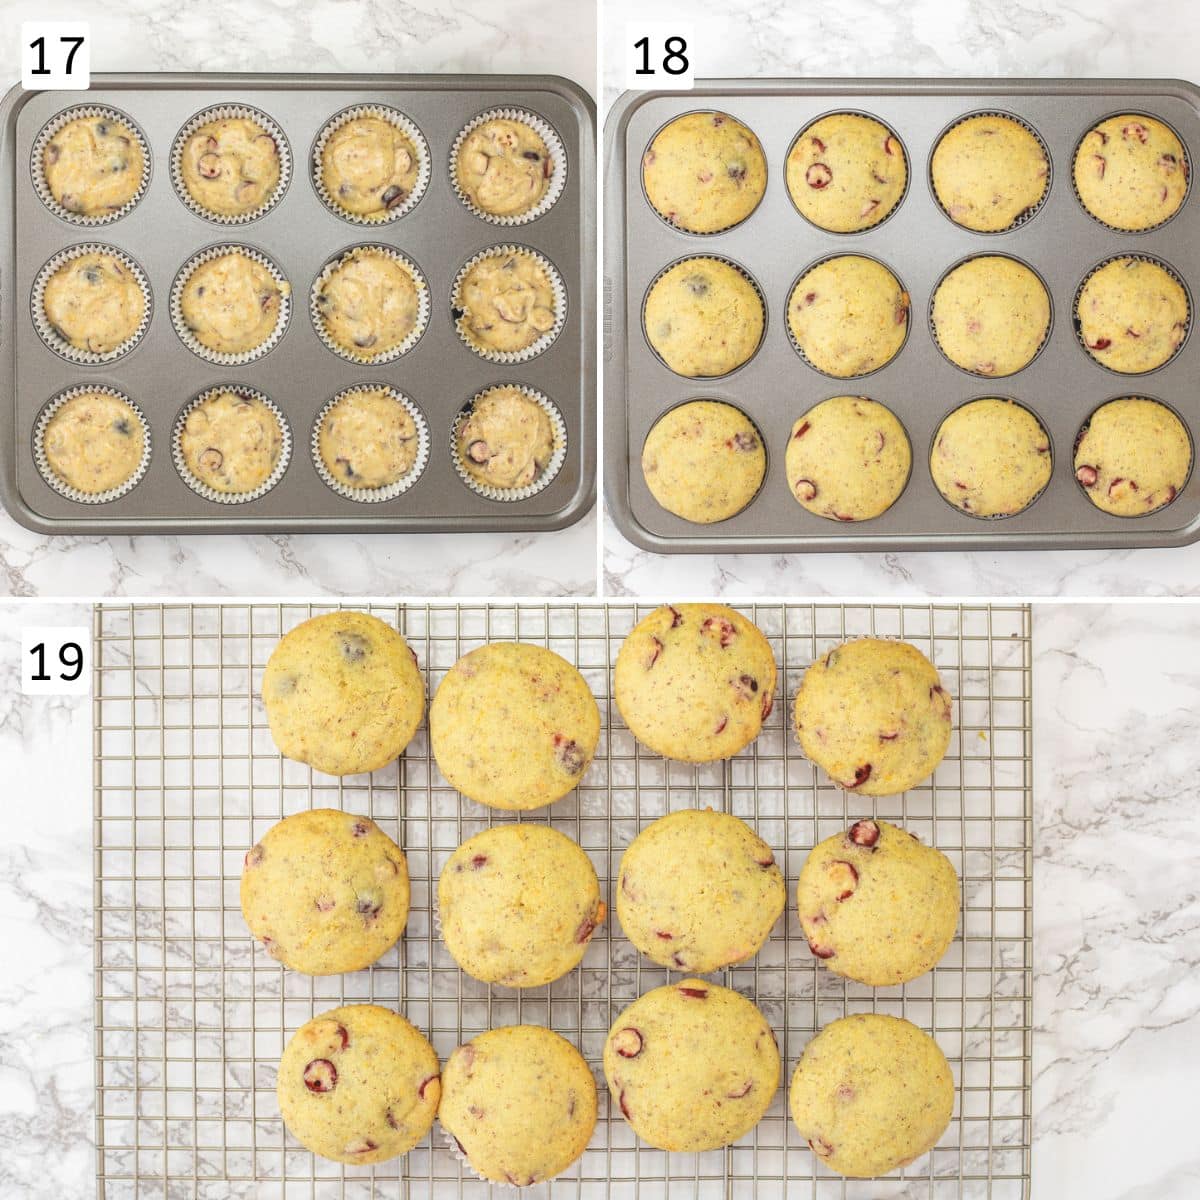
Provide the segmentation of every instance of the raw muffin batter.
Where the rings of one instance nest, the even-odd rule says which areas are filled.
[[[683,260],[667,270],[650,289],[645,303],[644,328],[650,345],[674,373],[690,377],[715,377],[728,374],[751,358],[760,346],[765,322],[763,303],[756,288],[742,272],[725,261],[702,257]]]
[[[645,481],[656,501],[669,512],[693,522],[708,524],[729,518],[744,509],[756,496],[766,472],[766,453],[759,433],[747,416],[734,406],[714,401],[691,401],[667,411],[652,427],[643,446],[641,463]]]
[[[491,1029],[456,1049],[447,1060],[443,1077],[443,1095],[437,1118],[454,1140],[473,1171],[484,1179],[524,1187],[560,1175],[582,1155],[594,1130],[597,1112],[596,1086],[589,1067],[574,1046],[548,1028],[524,1025]]]
[[[751,215],[764,195],[767,177],[765,157],[758,139],[751,130],[728,114],[712,111],[687,113],[673,120],[658,132],[642,159],[642,178],[647,198],[658,213],[678,228],[695,233],[713,233],[736,225]]]
[[[252,351],[269,340],[279,323],[283,296],[290,294],[290,285],[279,282],[264,265],[235,248],[202,263],[191,273],[182,289],[180,309],[186,327],[200,344],[214,353],[236,355]]]
[[[789,1110],[801,1135],[825,1165],[844,1176],[865,1178],[885,1174],[908,1164],[934,1147],[951,1120],[955,1087],[948,1062],[934,1040],[907,1020],[883,1014],[859,1013],[833,1021],[808,1043],[792,1078]]]
[[[1153,400],[1131,397],[1110,401],[1095,412],[1081,431],[1073,459],[1076,478],[1093,504],[1104,511],[1126,517],[1145,515],[1172,502],[1188,480],[1192,464],[1192,446],[1186,427],[1169,408]]]
[[[318,451],[322,464],[333,479],[348,488],[369,490],[387,487],[407,477],[417,461],[420,443],[416,422],[406,406],[385,387],[363,387],[342,395],[324,415],[318,433]]]
[[[378,359],[406,341],[417,327],[420,295],[425,285],[407,266],[385,250],[370,246],[356,248],[345,255],[318,284],[316,310],[325,336],[349,355],[361,361],[368,362]]]
[[[785,177],[791,198],[801,214],[820,228],[834,232],[856,232],[875,226],[891,213],[903,197],[907,180],[906,152],[891,130],[874,119],[856,113],[839,113],[820,118],[801,131],[788,154]]]
[[[253,120],[241,117],[231,117],[208,122],[194,131],[183,146],[180,159],[180,174],[188,194],[199,207],[218,216],[234,217],[257,211],[270,201],[280,180],[280,156],[275,139]]]
[[[604,1073],[614,1102],[642,1142],[663,1150],[693,1152],[715,1149],[731,1144],[755,1126],[768,1109],[781,1081],[781,1061],[774,1034],[757,1006],[737,992],[700,979],[684,979],[681,983],[652,989],[625,1009],[610,1029],[603,1052]]]
[[[187,414],[178,440],[185,467],[196,480],[218,492],[236,494],[251,493],[267,482],[277,466],[282,448],[282,430],[275,412],[257,396],[222,391],[205,399]]]
[[[64,402],[46,424],[42,441],[44,453],[51,472],[65,486],[89,495],[97,495],[122,486],[137,473],[144,452],[145,434],[143,423],[132,406],[122,398],[100,392],[84,392]]]
[[[946,275],[935,292],[932,309],[933,334],[948,360],[974,374],[991,377],[1008,376],[1024,368],[1036,355],[1048,335],[1050,320],[1050,298],[1043,283],[1029,267],[1005,256],[979,256],[961,263]]]
[[[594,868],[583,850],[567,836],[545,825],[506,824],[483,831],[459,846],[443,868],[438,883],[438,908],[442,937],[450,954],[464,971],[483,982],[517,988],[541,986],[561,977],[580,964],[595,930],[607,915]]]
[[[46,283],[42,305],[46,318],[62,340],[79,350],[99,355],[108,354],[122,346],[137,333],[145,313],[145,295],[139,282],[117,257],[101,252],[89,252],[73,258],[58,268]]]
[[[937,431],[930,459],[930,472],[937,490],[954,506],[977,517],[1008,517],[1026,509],[1041,493],[1050,480],[1052,469],[1049,436],[1037,418],[1022,406],[1008,399],[986,398],[966,403],[946,417]]]
[[[500,809],[527,810],[545,806],[565,796],[579,784],[596,750],[600,732],[599,709],[583,677],[575,667],[549,649],[519,642],[497,642],[478,648],[459,659],[441,682],[431,705],[429,720],[431,749],[440,771],[454,788],[476,802]]]
[[[856,822],[847,832],[824,840],[811,851],[800,874],[795,895],[800,922],[812,952],[831,972],[872,986],[887,987],[910,981],[934,968],[954,938],[959,914],[959,881],[951,861],[937,849],[924,846],[915,836],[887,822],[866,819]]]
[[[517,386],[505,385],[488,389],[474,400],[456,435],[460,462],[468,477],[483,486],[506,490],[520,489],[532,485],[544,474],[557,448],[555,429],[545,408]]]
[[[391,212],[407,202],[418,180],[420,163],[417,150],[407,133],[394,123],[381,117],[364,115],[350,119],[333,131],[325,141],[320,157],[319,182],[335,204],[349,214],[373,221],[386,220]]]
[[[286,1046],[279,1065],[277,1090],[280,1112],[288,1131],[313,1153],[342,1163],[365,1164],[381,1162],[408,1152],[430,1131],[441,1095],[438,1057],[427,1039],[399,1013],[376,1005],[359,1004],[327,1010],[302,1026]]]
[[[760,950],[786,905],[786,887],[770,846],[738,817],[710,809],[680,810],[657,819],[642,830],[622,855],[616,890],[616,910],[623,931],[638,950],[659,965],[676,970],[706,974],[749,959]]]
[[[102,217],[120,211],[137,195],[143,183],[145,164],[140,141],[127,124],[109,115],[76,118],[66,123],[48,142],[43,153],[43,172],[49,192],[62,208],[79,216]]]
[[[952,702],[932,663],[912,645],[899,641],[865,638],[846,643],[829,651],[806,670],[795,699],[794,724],[803,753],[845,789],[873,796],[897,795],[929,778],[946,753],[951,734]]]
[[[1140,373],[1155,369],[1171,359],[1187,334],[1189,315],[1187,295],[1181,283],[1157,262],[1121,257],[1103,265],[1088,278],[1080,292],[1077,310],[1080,336],[1091,355],[1100,363],[1120,373]]]
[[[327,975],[360,970],[378,960],[398,941],[407,923],[410,889],[406,859],[401,849],[370,819],[326,808],[298,812],[274,825],[246,854],[241,881],[241,905],[246,924],[270,955],[292,969],[310,975]]]
[[[1049,164],[1040,142],[1028,128],[1013,118],[994,114],[983,114],[968,118],[952,127],[940,140],[931,159],[931,179],[938,201],[955,223],[973,231],[994,232],[1006,230],[1040,203],[1047,189]]]
[[[1182,144],[1170,128],[1158,120],[1142,114],[1125,114],[1106,119],[1087,133],[1080,143],[1074,162],[1074,181],[1081,203],[1093,217],[1117,229],[1135,231],[1153,228],[1170,218],[1181,207],[1187,192],[1189,167]]]
[[[865,397],[839,396],[819,403],[794,423],[785,456],[785,470],[791,494],[804,508],[818,516],[847,522],[871,519],[887,511],[904,490],[911,470],[911,446],[902,424],[886,407]]]
[[[504,118],[492,118],[480,124],[464,138],[458,150],[455,166],[456,183],[469,202],[486,214],[503,217],[521,216],[536,207],[547,193],[554,168],[554,162],[543,139],[537,131],[523,121]]]
[[[797,281],[788,303],[788,324],[794,340],[812,367],[838,378],[850,378],[871,372],[891,361],[901,349],[908,329],[909,297],[891,271],[875,260],[847,254],[818,264]]]
[[[555,295],[546,269],[530,251],[506,251],[487,255],[470,267],[459,286],[453,300],[457,328],[468,343],[486,356],[497,353],[518,353],[532,346],[554,327],[557,319]]]

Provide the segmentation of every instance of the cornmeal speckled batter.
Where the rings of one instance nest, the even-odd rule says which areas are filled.
[[[350,214],[372,220],[385,220],[391,212],[408,201],[417,182],[420,171],[418,152],[408,134],[395,124],[381,117],[364,115],[348,120],[329,135],[321,151],[320,181],[333,202]]]
[[[1189,315],[1187,296],[1182,284],[1158,263],[1132,258],[1119,258],[1094,271],[1081,289],[1077,309],[1080,336],[1091,355],[1100,363],[1121,373],[1142,373],[1159,367],[1172,358],[1187,334]]]
[[[474,401],[469,413],[458,429],[457,440],[461,465],[470,478],[483,485],[501,489],[517,489],[533,484],[544,473],[555,451],[555,430],[548,414],[541,405],[515,386],[497,386],[489,389]]]
[[[554,162],[543,139],[532,127],[521,121],[504,118],[492,118],[473,129],[463,140],[459,148],[455,165],[455,176],[459,187],[469,201],[485,213],[498,216],[519,216],[536,207],[547,193],[554,168]]]
[[[123,345],[137,333],[145,313],[145,295],[139,282],[118,258],[102,252],[90,252],[71,259],[56,270],[46,284],[42,305],[45,316],[61,339],[77,349],[94,354],[108,354]]]
[[[54,475],[66,485],[88,495],[97,495],[119,487],[135,476],[143,455],[145,439],[144,425],[130,404],[119,397],[99,392],[85,392],[65,401],[49,420],[43,434],[43,448],[47,462]]]
[[[184,322],[199,344],[216,353],[239,354],[253,350],[269,340],[279,323],[282,297],[290,293],[290,285],[279,282],[266,267],[238,250],[231,250],[202,263],[191,273],[183,287],[180,307]]]
[[[280,156],[275,139],[256,122],[248,118],[232,117],[206,123],[193,132],[182,149],[180,171],[185,188],[194,202],[206,211],[222,216],[238,216],[258,210],[270,200],[280,180]]]
[[[282,431],[276,414],[259,397],[223,391],[204,400],[187,414],[179,441],[185,467],[196,480],[218,492],[236,494],[252,492],[267,482],[277,466],[282,449]]]
[[[317,311],[325,333],[334,343],[356,358],[367,361],[380,357],[406,341],[417,326],[421,293],[425,287],[404,264],[384,250],[371,247],[360,247],[348,252],[320,283],[316,298]]]
[[[127,124],[108,116],[92,116],[69,121],[49,141],[43,153],[43,170],[46,183],[54,199],[67,211],[84,216],[104,216],[122,209],[136,196],[142,184],[145,166],[141,143]]]
[[[318,453],[325,468],[337,482],[354,489],[373,489],[386,487],[405,478],[413,468],[419,452],[418,428],[408,408],[384,387],[358,389],[342,396],[323,417],[318,435]]]
[[[472,265],[459,285],[454,301],[457,328],[470,344],[484,353],[517,353],[529,348],[554,327],[557,319],[555,297],[546,268],[531,254],[519,250],[488,255]]]

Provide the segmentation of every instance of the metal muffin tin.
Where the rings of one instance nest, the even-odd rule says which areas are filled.
[[[94,76],[89,92],[9,92],[0,108],[0,207],[7,224],[0,246],[0,365],[8,398],[0,416],[3,444],[0,496],[14,519],[39,532],[110,534],[206,532],[492,531],[558,529],[577,521],[593,503],[595,486],[595,223],[594,104],[576,84],[551,76],[451,75],[114,74]],[[149,277],[155,307],[149,331],[129,354],[110,364],[77,367],[48,349],[34,327],[30,309],[32,285],[42,265],[60,249],[86,241],[110,244],[133,256]],[[226,241],[258,248],[279,265],[293,288],[289,328],[274,349],[245,366],[214,367],[185,348],[171,324],[169,298],[175,274],[198,250]],[[98,227],[75,225],[50,213],[33,188],[29,163],[34,140],[46,122],[67,107],[107,104],[129,115],[145,133],[151,152],[151,179],[146,194],[129,215]],[[417,263],[431,288],[431,321],[414,348],[398,360],[377,366],[347,362],[323,346],[308,317],[310,288],[327,260],[357,244],[378,242],[394,247]],[[245,224],[221,225],[191,212],[173,188],[169,162],[175,135],[199,110],[226,103],[258,108],[279,123],[290,145],[294,167],[285,194],[267,214]],[[312,186],[312,146],[327,120],[356,103],[389,105],[415,121],[431,148],[431,179],[425,193],[409,214],[379,225],[354,224],[329,212]],[[295,443],[291,462],[281,481],[262,498],[224,506],[198,495],[181,479],[171,459],[172,430],[178,413],[196,394],[217,384],[243,384],[263,391],[285,414]],[[80,504],[56,493],[39,474],[32,453],[34,423],[47,400],[81,382],[110,385],[128,394],[149,418],[153,451],[147,474],[130,492],[107,504]],[[370,504],[341,497],[323,483],[311,460],[313,419],[330,398],[348,386],[371,382],[391,384],[409,396],[426,415],[432,440],[430,460],[420,480],[394,501]],[[544,354],[515,366],[490,363],[463,345],[451,315],[451,286],[463,262],[491,244],[526,244],[554,262],[567,288],[565,327]],[[545,214],[516,228],[484,221],[467,209],[452,188],[449,151],[458,130],[483,110],[510,105],[540,115],[558,133],[567,154],[565,191]],[[566,420],[568,457],[556,477],[538,494],[520,502],[498,502],[476,494],[458,477],[449,454],[455,414],[481,389],[500,383],[524,383],[550,396]]]
[[[1146,374],[1123,376],[1102,367],[1081,346],[1073,326],[1075,291],[1092,268],[1117,254],[1159,257],[1180,276],[1194,297],[1200,288],[1200,199],[1194,186],[1173,219],[1146,233],[1119,233],[1091,218],[1074,194],[1072,168],[1077,143],[1101,119],[1127,111],[1159,117],[1181,136],[1193,175],[1200,164],[1200,88],[1180,80],[850,79],[701,81],[692,92],[628,92],[617,101],[606,122],[605,371],[605,459],[607,500],[619,529],[635,544],[660,553],[1100,548],[1184,545],[1200,538],[1200,472],[1195,470],[1175,502],[1148,516],[1123,519],[1095,509],[1073,477],[1073,448],[1082,424],[1105,401],[1132,394],[1164,401],[1200,439],[1200,339],[1191,335],[1167,365]],[[859,523],[834,522],[809,513],[789,494],[783,458],[794,420],[822,399],[860,393],[886,405],[902,421],[912,443],[913,467],[905,492],[883,516]],[[641,157],[660,126],[687,111],[725,111],[756,132],[767,158],[767,193],[751,217],[723,234],[699,235],[672,229],[650,206],[641,187]],[[726,401],[748,414],[764,437],[769,465],[760,493],[742,512],[716,525],[700,526],[668,513],[651,497],[640,468],[642,444],[657,418],[690,398]],[[794,280],[815,262],[841,253],[874,257],[893,270],[911,297],[909,337],[896,359],[869,375],[839,381],[814,370],[796,352],[787,333],[786,305]],[[693,254],[727,257],[746,269],[766,295],[767,319],[763,343],[749,363],[720,379],[686,379],[671,372],[653,352],[643,335],[642,310],[648,286],[666,265]],[[975,377],[947,361],[932,338],[928,316],[932,291],[947,269],[970,256],[1011,255],[1035,269],[1051,290],[1052,328],[1042,352],[1020,372],[997,380]],[[785,158],[796,134],[815,117],[840,111],[865,112],[894,130],[908,154],[909,184],[901,205],[878,226],[857,234],[826,233],[806,221],[792,205],[785,182]],[[1035,412],[1051,436],[1053,477],[1041,497],[1016,517],[984,520],[957,511],[936,491],[927,461],[940,421],[966,401],[987,396],[1011,397]],[[929,161],[940,134],[960,117],[983,111],[1007,112],[1033,127],[1052,159],[1050,193],[1035,214],[1004,233],[973,233],[952,223],[936,201],[929,179]]]

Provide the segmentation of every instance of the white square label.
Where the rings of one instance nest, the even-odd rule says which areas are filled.
[[[25,90],[63,89],[68,90],[86,90],[90,85],[90,27],[87,21],[28,21],[21,24],[21,83]]]
[[[53,627],[27,626],[22,629],[19,667],[23,693],[27,695],[88,695],[91,689],[91,635],[87,627]]]
[[[693,62],[695,50],[695,29],[691,23],[635,21],[627,23],[625,37],[625,87],[632,90],[689,90],[694,87],[695,73]]]

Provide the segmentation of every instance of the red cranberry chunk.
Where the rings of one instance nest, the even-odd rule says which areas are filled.
[[[554,734],[554,741],[556,758],[561,768],[569,775],[578,775],[583,771],[586,764],[586,754],[574,739],[569,739],[559,734]]]
[[[851,826],[848,835],[851,842],[857,845],[868,848],[873,847],[877,844],[880,836],[880,829],[877,823],[871,819],[863,819]]]
[[[731,1099],[737,1099],[744,1098],[753,1088],[753,1080],[746,1080],[741,1086],[732,1090],[727,1093],[727,1097]]]
[[[308,1090],[315,1093],[327,1093],[332,1091],[337,1084],[338,1074],[337,1070],[333,1063],[327,1059],[317,1059],[309,1062],[305,1067],[302,1078],[305,1085]]]
[[[761,719],[764,723],[773,711],[774,700],[772,694],[764,694],[762,701],[761,714]]]
[[[823,1138],[818,1137],[809,1140],[808,1144],[813,1153],[819,1157],[823,1158],[827,1158],[831,1156],[833,1152],[833,1145]]]
[[[622,1113],[627,1120],[631,1120],[631,1116],[626,1098],[626,1093],[623,1088],[619,1095],[619,1106]]]
[[[430,1084],[439,1080],[441,1076],[434,1074],[423,1079],[418,1088],[418,1096],[421,1100],[425,1099],[427,1090]]]
[[[831,883],[837,891],[837,901],[844,901],[854,894],[860,877],[854,865],[844,860],[836,860],[828,864],[827,870]]]
[[[799,478],[794,485],[794,492],[798,499],[805,502],[812,501],[818,495],[818,487],[814,482],[806,478]]]
[[[632,1027],[624,1027],[613,1035],[612,1044],[614,1051],[620,1056],[626,1058],[634,1058],[641,1054],[644,1047],[644,1040],[639,1030]]]
[[[736,630],[732,622],[722,617],[707,617],[702,623],[702,632],[717,637],[722,648],[730,646],[736,635]]]
[[[671,628],[675,628],[681,625],[683,620],[682,614],[677,609],[672,606],[667,606],[668,610],[672,616]]]
[[[835,956],[835,950],[830,945],[809,939],[808,943],[810,951],[814,957],[825,960]]]
[[[815,190],[824,190],[832,180],[832,171],[826,164],[819,162],[813,164],[808,167],[805,175],[806,183]]]
[[[265,850],[261,844],[256,844],[246,853],[244,863],[245,867],[250,868],[256,867],[262,862],[265,855]]]
[[[366,837],[369,832],[369,825],[363,820],[353,822],[350,829],[351,835],[356,838]]]
[[[681,994],[687,997],[695,999],[707,999],[708,992],[706,988],[680,985],[678,989]]]
[[[796,431],[793,436],[795,440],[801,438],[811,429],[811,424],[808,420],[804,420]]]
[[[379,1148],[376,1143],[370,1139],[365,1137],[352,1140],[345,1148],[345,1154],[353,1156],[358,1156],[367,1154]]]
[[[1088,465],[1082,465],[1076,469],[1076,479],[1085,487],[1093,487],[1098,480],[1099,474],[1095,467]]]
[[[859,766],[855,770],[854,780],[844,785],[849,791],[862,786],[870,778],[872,767],[870,763]]]
[[[658,660],[661,655],[664,648],[663,643],[656,637],[651,637],[651,643],[644,664],[645,670],[650,670]]]

